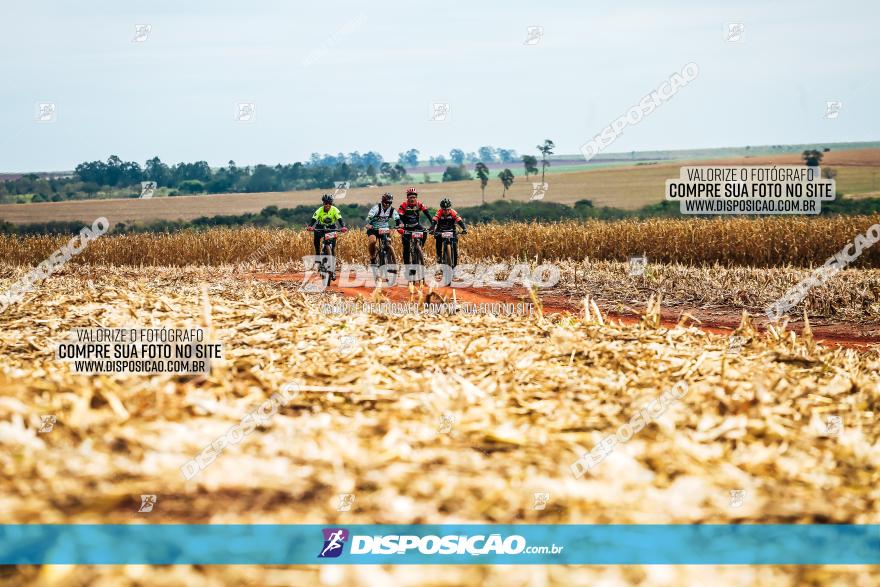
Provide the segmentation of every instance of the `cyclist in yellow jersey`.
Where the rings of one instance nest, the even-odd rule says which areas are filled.
[[[333,205],[334,200],[332,195],[325,193],[322,197],[322,206],[317,209],[314,214],[306,229],[314,232],[313,244],[314,244],[315,255],[320,255],[321,240],[324,232],[336,228],[338,223],[340,231],[344,233],[348,230],[343,221],[342,216],[338,208]],[[335,254],[335,238],[332,242],[333,254]]]

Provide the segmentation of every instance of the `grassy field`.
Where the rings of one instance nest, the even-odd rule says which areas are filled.
[[[202,216],[258,212],[267,206],[290,207],[302,204],[319,204],[321,194],[328,190],[169,197],[147,199],[118,199],[0,205],[0,219],[19,224],[33,222],[60,221],[91,221],[104,215],[112,223],[160,219],[171,220],[187,220]],[[549,189],[545,200],[571,204],[581,199],[591,199],[595,205],[632,209],[662,201],[666,179],[678,177],[680,166],[688,161],[652,165],[608,166],[595,169],[569,172],[555,171],[548,176]],[[880,191],[880,149],[827,152],[822,165],[838,170],[838,190],[846,194]],[[478,205],[482,199],[479,181],[418,184],[422,199],[428,206],[436,208],[443,197],[452,197],[455,206]],[[801,158],[796,152],[780,155],[698,161],[693,164],[755,165],[771,163],[780,164],[801,164]],[[391,191],[400,203],[405,185],[351,189],[342,203],[375,203],[384,191]],[[508,193],[507,199],[526,201],[531,198],[532,182],[541,179],[530,176],[529,183],[519,176]],[[486,190],[486,201],[501,199],[501,183],[493,176]]]

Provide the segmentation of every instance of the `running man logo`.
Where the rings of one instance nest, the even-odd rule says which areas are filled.
[[[343,528],[325,528],[322,530],[324,538],[322,551],[319,553],[318,558],[337,558],[342,554],[344,545],[350,535],[348,530]]]

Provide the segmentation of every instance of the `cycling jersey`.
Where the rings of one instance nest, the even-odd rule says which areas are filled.
[[[341,213],[337,207],[331,206],[329,211],[325,211],[323,205],[315,212],[309,225],[313,227],[316,223],[322,225],[326,228],[333,226],[338,222],[340,226],[344,226]]]
[[[392,205],[387,206],[389,207],[383,209],[382,204],[376,204],[369,210],[366,220],[367,224],[373,228],[389,228],[389,222],[393,219],[397,225],[400,223],[400,218],[398,213]]]
[[[445,210],[441,209],[436,213],[432,220],[432,226],[438,231],[450,231],[455,229],[457,223],[463,230],[467,230],[463,220],[455,210],[450,208]]]
[[[398,212],[404,225],[408,227],[419,224],[420,212],[424,213],[430,222],[431,217],[427,207],[423,205],[420,201],[416,201],[412,206],[407,202],[403,202],[399,207]]]

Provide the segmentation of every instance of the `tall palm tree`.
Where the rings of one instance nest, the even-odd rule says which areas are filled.
[[[489,171],[487,166],[482,162],[477,162],[475,166],[475,172],[481,183],[482,197],[482,204],[485,204],[485,189],[487,185],[489,178]]]
[[[545,173],[545,168],[551,165],[547,158],[549,155],[553,154],[553,149],[556,147],[553,141],[546,138],[543,145],[538,145],[537,148],[542,154],[542,184],[544,183]]]

